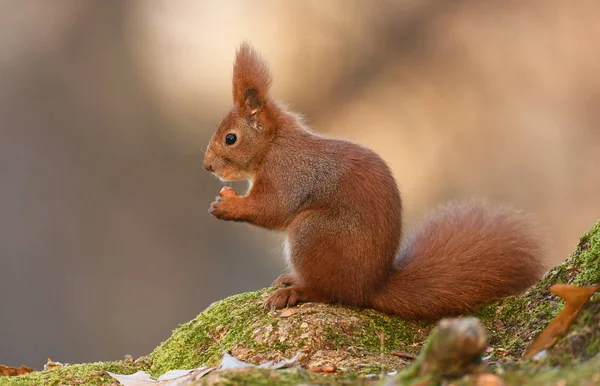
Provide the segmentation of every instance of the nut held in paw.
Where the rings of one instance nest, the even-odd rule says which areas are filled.
[[[221,198],[222,197],[232,197],[237,196],[237,194],[233,188],[229,187],[226,186],[221,189],[219,194]]]

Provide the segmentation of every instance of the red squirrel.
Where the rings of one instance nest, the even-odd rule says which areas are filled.
[[[303,302],[338,303],[371,309],[413,320],[428,320],[471,312],[490,302],[522,291],[539,280],[543,272],[544,250],[539,235],[527,215],[512,209],[473,202],[445,205],[432,212],[402,240],[402,201],[396,182],[387,164],[374,152],[358,144],[313,133],[302,120],[270,95],[271,76],[267,65],[251,46],[244,42],[237,52],[233,72],[233,107],[219,125],[206,150],[203,167],[224,181],[249,180],[250,188],[246,196],[238,196],[232,188],[224,188],[208,211],[218,219],[250,223],[260,227],[286,232],[285,249],[291,272],[280,276],[273,285],[280,287],[268,299],[266,305],[277,310]]]

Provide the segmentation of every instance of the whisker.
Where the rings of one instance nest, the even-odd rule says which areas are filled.
[[[270,250],[270,253],[274,253],[283,251],[284,249],[284,243],[282,243],[278,246],[277,246]]]

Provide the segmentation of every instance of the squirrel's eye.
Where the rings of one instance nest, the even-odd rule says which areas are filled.
[[[237,138],[236,134],[230,133],[226,135],[225,140],[226,144],[228,145],[232,145],[236,142]]]

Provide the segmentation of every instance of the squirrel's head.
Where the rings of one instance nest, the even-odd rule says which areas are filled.
[[[274,133],[274,126],[269,118],[272,113],[272,103],[269,99],[268,95],[271,79],[267,65],[253,49],[250,45],[243,43],[237,53],[233,73],[233,108],[222,121],[213,135],[206,150],[203,167],[223,180],[230,181],[246,179],[252,179],[257,168],[266,151]]]

